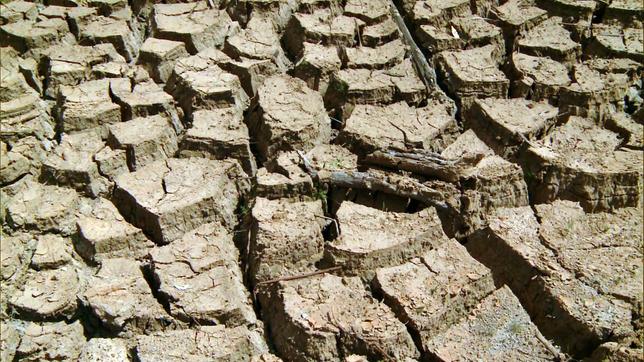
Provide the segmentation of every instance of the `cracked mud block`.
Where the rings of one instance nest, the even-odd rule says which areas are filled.
[[[467,317],[470,311],[478,305],[480,301],[495,290],[491,271],[471,257],[457,241],[444,236],[435,240],[431,250],[415,259],[400,265],[377,269],[373,285],[384,297],[385,303],[390,306],[401,322],[407,325],[418,341],[423,353],[430,352],[432,338],[441,334]]]
[[[163,4],[155,4],[152,22],[152,33],[154,37],[164,39],[183,42],[189,53],[194,54],[210,47],[217,47],[223,44],[226,37],[237,27],[225,10],[209,9],[207,2],[193,2],[191,3]]]
[[[345,15],[357,18],[363,21],[367,24],[376,24],[382,22],[391,16],[390,13],[389,4],[384,0],[369,1],[367,0],[348,0],[344,6],[344,15]]]
[[[0,360],[5,361],[13,361],[20,341],[20,334],[18,330],[19,326],[17,321],[7,320],[2,320],[0,323]]]
[[[147,254],[149,249],[155,245],[148,240],[141,230],[126,222],[117,209],[108,199],[99,198],[86,215],[82,215],[77,219],[78,239],[76,243],[76,251],[87,260],[100,263],[102,259],[120,257],[141,258]]]
[[[235,75],[223,70],[217,63],[230,59],[227,55],[215,49],[208,49],[193,56],[179,60],[175,65],[174,69],[165,87],[166,92],[171,94],[187,115],[191,115],[194,111],[202,109],[212,109],[234,107],[244,111],[248,104],[248,95],[243,89],[239,78]]]
[[[524,33],[543,21],[547,19],[547,11],[535,6],[530,1],[518,0],[509,0],[502,5],[494,7],[490,13],[491,17],[498,19],[500,27],[504,30],[506,41],[506,45],[510,45],[507,50],[514,50],[513,42],[516,35],[520,33]]]
[[[48,320],[62,318],[71,318],[76,311],[77,305],[76,295],[81,292],[82,284],[79,273],[76,267],[71,265],[66,265],[57,269],[38,271],[29,271],[26,276],[27,280],[24,286],[20,286],[21,291],[16,292],[9,301],[10,309],[22,317],[31,320]]]
[[[511,96],[528,97],[534,101],[547,100],[554,104],[558,104],[559,95],[562,88],[568,86],[571,82],[566,66],[560,62],[543,57],[537,57],[516,52],[512,54],[511,62],[511,66],[514,79],[511,86]]]
[[[449,24],[450,19],[461,16],[466,16],[471,15],[470,1],[466,0],[450,0],[446,1],[436,0],[426,0],[422,1],[415,1],[415,3],[411,9],[411,20],[416,26],[427,25],[431,25],[436,27],[440,27]]]
[[[606,115],[615,109],[614,104],[621,102],[632,82],[631,77],[626,73],[620,71],[614,72],[601,72],[593,67],[593,63],[583,63],[575,65],[572,73],[573,83],[566,87],[562,88],[560,96],[560,104],[562,104],[562,111],[567,112],[573,115],[592,118],[598,121],[602,121]]]
[[[348,68],[383,69],[389,68],[403,61],[406,51],[405,46],[401,40],[398,39],[372,48],[368,47],[346,48],[344,52],[345,61]]]
[[[436,54],[445,50],[453,50],[484,46],[490,44],[496,46],[498,54],[503,54],[505,45],[502,30],[479,16],[454,17],[447,26],[439,27],[432,25],[421,25],[417,31],[416,34],[421,44],[429,50],[431,54]]]
[[[543,9],[547,10],[549,14],[559,16],[570,19],[579,19],[590,22],[598,4],[594,1],[590,0],[537,0],[536,4]]]
[[[458,139],[446,148],[441,155],[448,159],[457,159],[463,157],[471,157],[478,160],[475,164],[460,171],[459,177],[460,191],[459,221],[456,225],[461,236],[465,236],[487,225],[487,214],[496,208],[503,207],[515,207],[528,205],[528,190],[521,167],[498,156],[482,141],[476,135],[471,129],[456,138]]]
[[[399,361],[408,358],[417,358],[419,353],[405,327],[387,306],[371,297],[365,289],[359,278],[343,278],[329,274],[306,279],[280,282],[276,287],[279,291],[270,296],[271,314],[266,316],[269,322],[269,327],[277,352],[287,360],[335,361],[344,355],[358,354],[365,355],[374,360],[389,361]]]
[[[631,59],[638,62],[644,62],[644,55],[642,55],[642,51],[644,40],[644,35],[641,28],[625,28],[610,26],[593,26],[593,36],[587,48],[588,55],[612,59],[613,58],[624,58]]]
[[[21,156],[15,160],[22,165],[18,168],[24,167],[23,163],[26,159],[28,168],[27,173],[14,180],[17,181],[23,180],[28,174],[36,178],[41,174],[43,163],[48,156],[48,151],[51,151],[55,144],[51,141],[41,138],[39,139],[33,136],[28,136],[22,138],[17,141],[12,143],[11,150],[8,154],[9,161],[11,161],[11,154],[14,153]],[[3,160],[0,160],[0,165],[2,165],[1,172],[5,172]],[[11,169],[13,169],[12,162],[7,166]]]
[[[316,10],[309,14],[305,13],[297,13],[292,16],[285,30],[282,43],[292,58],[299,58],[305,42],[313,43],[328,46],[345,46],[350,47],[355,44],[356,35],[360,26],[364,26],[364,22],[356,18],[341,15],[337,16],[329,9]]]
[[[112,181],[120,174],[129,172],[129,167],[128,169],[126,151],[122,149],[113,149],[107,146],[98,151],[94,156],[94,161],[97,163],[100,174]]]
[[[272,159],[279,151],[298,150],[305,152],[311,149],[316,145],[329,142],[331,135],[331,122],[325,110],[322,98],[319,93],[309,88],[302,80],[285,75],[279,75],[267,79],[258,91],[257,107],[248,122],[251,133],[256,136],[257,148],[262,159]]]
[[[56,98],[59,88],[64,85],[69,86],[74,86],[87,80],[89,80],[92,70],[101,65],[108,63],[115,63],[126,65],[125,59],[118,53],[112,44],[99,44],[92,46],[86,46],[62,44],[50,47],[43,54],[43,62],[45,82],[46,84],[45,95],[51,98]]]
[[[272,61],[280,71],[285,71],[290,66],[289,62],[280,45],[280,36],[277,31],[276,26],[271,20],[254,15],[249,22],[246,28],[228,38],[225,45],[224,50],[234,58],[238,59],[242,57],[251,59]]]
[[[43,162],[41,180],[64,186],[69,186],[92,197],[105,194],[109,192],[110,186],[107,179],[103,178],[99,173],[97,164],[94,161],[93,156],[105,146],[99,135],[94,132],[85,132],[71,135],[64,135],[60,143],[49,155]]]
[[[109,126],[109,134],[107,142],[110,147],[114,149],[124,149],[126,152],[128,165],[130,170],[134,171],[154,162],[172,157],[178,151],[178,142],[176,133],[169,121],[164,115],[156,115],[154,116],[136,118],[130,121],[114,124]]]
[[[581,45],[573,41],[569,31],[562,26],[563,19],[555,16],[542,22],[525,33],[518,41],[518,46],[521,52],[531,55],[548,57],[554,60],[570,64],[574,64],[581,55]]]
[[[152,81],[148,81],[137,84],[132,87],[130,80],[125,78],[119,78],[110,80],[110,91],[114,98],[114,101],[121,106],[121,113],[124,121],[133,119],[139,117],[146,117],[159,114],[164,115],[170,119],[175,129],[180,129],[180,122],[176,111],[174,107],[173,97],[169,94],[163,91],[161,87]]]
[[[53,139],[55,135],[54,126],[55,123],[48,113],[50,109],[46,103],[38,98],[37,94],[27,94],[9,100],[0,102],[0,119],[2,119],[2,128],[0,131],[0,139],[6,142],[19,140],[17,139],[28,136],[35,136],[42,140],[47,139]],[[6,81],[3,77],[2,82]]]
[[[220,225],[212,223],[202,226],[168,245],[154,249],[150,252],[152,272],[162,300],[169,305],[170,314],[183,321],[208,325],[221,324],[230,327],[255,324],[257,320],[250,301],[250,297],[243,283],[242,272],[238,265],[239,255],[233,240],[233,234],[227,231]]]
[[[26,326],[16,353],[16,357],[22,361],[34,362],[39,361],[74,361],[78,359],[82,348],[86,341],[83,331],[83,327],[80,321],[76,321],[67,325],[67,322],[45,323],[40,324],[32,322]]]
[[[34,20],[37,18],[39,11],[38,7],[36,3],[27,2],[23,1],[12,1],[0,5],[0,23],[3,25],[8,23],[12,23],[17,22],[23,20]]]
[[[78,361],[81,362],[111,362],[124,361],[128,360],[128,350],[124,340],[113,338],[92,338],[82,348]]]
[[[99,320],[102,327],[120,336],[131,337],[140,333],[148,333],[174,327],[174,322],[154,297],[146,280],[141,270],[141,264],[135,260],[115,258],[103,260],[100,270],[88,279],[88,287],[79,297],[80,302]]]
[[[315,269],[314,264],[322,259],[324,244],[322,229],[326,222],[321,201],[290,202],[286,199],[270,200],[263,198],[257,198],[253,207],[251,214],[252,219],[248,261],[249,274],[252,284],[276,278],[310,271]]]
[[[606,7],[602,21],[604,23],[618,25],[625,27],[629,27],[642,29],[642,25],[644,13],[644,7],[641,2],[634,0],[614,0]]]
[[[470,237],[467,247],[473,256],[492,269],[497,281],[509,285],[521,300],[535,322],[544,334],[574,356],[589,355],[595,347],[607,339],[618,340],[633,334],[632,317],[633,301],[642,298],[636,291],[641,290],[642,277],[641,252],[639,245],[641,238],[641,210],[630,208],[619,209],[613,214],[585,214],[579,205],[568,201],[558,201],[550,205],[537,205],[538,220],[530,207],[499,209],[490,218],[490,227]]]
[[[30,262],[35,242],[34,238],[30,235],[25,233],[20,233],[11,236],[6,234],[0,239],[0,267],[0,276],[3,283],[3,287],[7,285],[4,282],[20,281]]]
[[[462,106],[466,108],[472,103],[473,99],[490,97],[499,98],[506,98],[508,93],[509,82],[504,73],[499,69],[494,53],[497,50],[491,44],[485,47],[453,52],[449,51],[441,53],[438,58],[439,71],[443,78],[443,82],[447,88],[448,92],[455,96]]]
[[[385,20],[379,23],[365,26],[360,30],[359,34],[362,45],[373,47],[387,43],[396,39],[400,36],[398,27],[391,17],[387,17]]]
[[[53,44],[64,41],[75,42],[74,38],[70,32],[66,21],[62,19],[45,19],[35,22],[31,20],[24,20],[0,26],[0,46],[11,46],[19,52],[24,53],[29,52],[39,60],[39,52]]]
[[[121,121],[121,107],[117,104],[112,102],[110,95],[110,80],[94,80],[85,82],[77,86],[60,86],[59,89],[57,102],[58,108],[57,116],[59,130],[66,133],[72,133],[85,130],[97,129],[102,137],[106,136],[107,125]]]
[[[25,187],[18,192],[6,205],[6,221],[10,227],[45,232],[49,231],[62,233],[64,235],[71,235],[74,231],[75,213],[80,201],[80,197],[75,190],[56,186],[43,185],[32,181],[28,181]]]
[[[349,145],[354,152],[358,154],[368,153],[378,150],[406,150],[415,148],[439,152],[453,141],[458,133],[458,126],[454,117],[450,116],[441,104],[434,103],[421,108],[409,107],[405,101],[386,106],[366,105],[357,105],[343,127],[339,136],[339,141]]]
[[[469,113],[465,118],[465,123],[476,132],[479,137],[494,149],[496,153],[506,158],[516,157],[525,138],[531,141],[543,138],[557,121],[558,109],[546,103],[514,98],[510,99],[503,99],[487,98],[475,100],[470,109]]]
[[[242,0],[236,2],[235,7],[229,7],[229,13],[231,13],[234,20],[238,21],[244,28],[253,19],[258,17],[266,19],[265,21],[274,23],[279,29],[283,29],[289,20],[293,12],[300,6],[307,2],[289,0],[285,1],[279,0]]]
[[[266,163],[266,166],[258,170],[257,177],[256,192],[258,196],[270,199],[288,198],[297,199],[304,198],[314,195],[316,189],[314,186],[311,176],[300,167],[301,157],[297,152],[292,151],[280,153],[278,157]]]
[[[305,81],[310,88],[319,91],[323,97],[326,91],[332,74],[340,70],[342,62],[339,56],[337,48],[332,46],[329,47],[311,43],[304,43],[303,46],[302,56],[295,64],[292,75]]]
[[[339,225],[340,235],[334,240],[327,244],[325,251],[325,259],[334,265],[343,266],[344,273],[363,276],[367,279],[371,279],[374,272],[377,268],[401,264],[414,257],[418,257],[430,249],[435,248],[447,238],[442,229],[441,222],[434,208],[430,207],[413,214],[382,211],[345,200],[335,214]]]
[[[117,207],[128,220],[145,231],[155,242],[165,244],[177,239],[187,232],[206,222],[217,221],[222,222],[227,228],[232,229],[236,221],[235,212],[239,198],[247,189],[246,175],[236,161],[228,160],[221,161],[198,158],[170,159],[157,161],[131,173],[121,175],[116,178],[115,198]]]
[[[177,60],[189,56],[184,43],[177,41],[168,40],[164,39],[148,38],[142,45],[140,50],[138,62],[144,65],[154,80],[160,83],[165,83],[170,76]]]
[[[11,151],[7,151],[7,146],[3,141],[0,145],[0,185],[6,185],[15,182],[29,172],[31,168],[31,164],[28,158],[18,152],[14,152],[13,147]]]
[[[508,287],[504,286],[487,297],[472,311],[471,315],[428,342],[427,349],[430,355],[438,361],[469,360],[501,360],[524,361],[555,361],[560,359],[559,353],[555,355],[552,351],[557,351],[550,343],[545,340],[524,309],[517,298]]]
[[[78,38],[81,45],[93,45],[103,43],[111,43],[119,53],[129,62],[135,60],[138,55],[141,42],[140,35],[136,27],[128,20],[111,17],[97,16],[80,27]]]
[[[146,335],[140,335],[136,337],[135,354],[139,361],[144,362],[166,361],[171,362],[189,361],[194,362],[207,360],[236,361],[250,361],[253,356],[258,356],[268,352],[268,348],[262,336],[261,331],[251,330],[241,326],[233,328],[229,328],[221,326],[205,326],[192,329],[162,332]]]
[[[180,156],[185,157],[200,157],[214,159],[234,158],[238,160],[246,173],[250,176],[255,176],[257,167],[250,146],[250,138],[247,126],[243,123],[243,114],[234,108],[223,108],[215,110],[200,110],[193,113],[192,118],[192,127],[188,129],[184,135],[180,145]]]
[[[46,234],[38,237],[35,250],[31,260],[31,267],[37,270],[53,269],[61,267],[72,261],[73,246],[70,240],[55,234]]]
[[[390,69],[384,70],[352,69],[345,69],[333,74],[329,87],[325,95],[325,103],[328,108],[340,109],[344,119],[348,118],[355,104],[388,104],[398,100],[403,100],[410,104],[418,105],[426,96],[426,88],[416,73],[410,60],[406,58],[403,62]]]
[[[287,171],[283,173],[277,172],[272,172],[263,167],[257,170],[257,181],[256,190],[257,196],[273,200],[273,199],[288,198],[299,199],[303,196],[312,196],[315,191],[311,177],[306,172],[300,171],[291,172]]]
[[[638,122],[631,116],[626,113],[621,112],[617,113],[614,113],[609,116],[606,122],[606,128],[607,128],[619,134],[623,140],[622,145],[623,147],[642,150],[644,147],[644,124]]]
[[[590,362],[601,362],[599,361],[608,362],[636,362],[641,360],[642,350],[641,348],[633,348],[629,346],[621,345],[615,342],[608,342],[599,346],[590,357],[584,360]]]
[[[567,199],[580,202],[585,210],[606,210],[639,204],[641,197],[639,193],[642,183],[642,152],[621,147],[621,141],[618,134],[597,126],[590,120],[578,117],[571,117],[566,124],[557,128],[544,139],[529,147],[521,158],[534,202],[538,203],[549,202],[557,198]]]

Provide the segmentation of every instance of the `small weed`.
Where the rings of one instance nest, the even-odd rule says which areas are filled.
[[[509,327],[510,332],[511,332],[516,335],[521,333],[522,329],[523,331],[523,326],[518,322],[512,322],[512,323]]]
[[[332,169],[341,169],[345,168],[344,163],[343,165],[343,160],[339,159],[340,158],[336,158],[334,159],[328,163],[328,167]]]

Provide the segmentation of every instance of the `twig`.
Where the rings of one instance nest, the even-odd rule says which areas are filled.
[[[319,215],[313,215],[316,217],[322,218],[331,221],[335,227],[336,231],[336,235],[340,236],[340,230],[337,222],[338,221],[333,218],[325,216]]]
[[[562,359],[561,354],[543,337],[540,333],[536,333],[537,338],[555,357],[555,361],[561,361]]]
[[[323,269],[317,271],[301,274],[291,276],[281,277],[265,281],[259,282],[256,285],[256,287],[261,285],[270,284],[282,281],[287,281],[301,279],[321,274],[323,274],[339,270],[343,267],[341,266],[337,266],[329,268]]]

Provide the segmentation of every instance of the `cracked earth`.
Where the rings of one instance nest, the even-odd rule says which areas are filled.
[[[0,361],[583,361],[641,361],[644,336],[643,297],[643,210],[644,116],[642,83],[644,6],[640,0],[206,0],[197,1],[101,0],[0,1],[0,217],[1,221]]]

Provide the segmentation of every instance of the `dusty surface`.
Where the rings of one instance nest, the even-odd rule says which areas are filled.
[[[643,352],[642,217],[644,126],[642,2],[637,0],[400,0],[391,8],[387,0],[241,0],[237,1],[9,0],[0,3],[0,356],[1,361],[436,361],[640,361]]]

